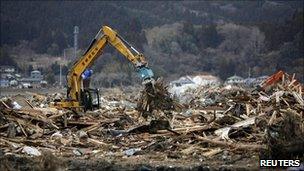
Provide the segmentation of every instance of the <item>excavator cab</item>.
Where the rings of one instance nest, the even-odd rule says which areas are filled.
[[[100,105],[99,98],[99,91],[98,89],[94,89],[90,88],[90,78],[93,73],[93,70],[91,69],[86,69],[82,74],[81,76],[83,80],[83,90],[81,90],[80,99],[80,105],[83,106],[84,111],[90,110],[99,109]]]
[[[81,94],[81,106],[83,106],[84,110],[84,111],[91,110],[99,109],[100,108],[100,104],[99,91],[100,90],[96,89],[86,88],[88,89],[84,89]]]

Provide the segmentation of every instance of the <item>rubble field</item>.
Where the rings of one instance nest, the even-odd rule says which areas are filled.
[[[7,96],[0,100],[0,170],[143,170],[259,170],[259,159],[299,159],[304,162],[304,124],[303,113],[304,109],[303,88],[302,84],[294,84],[294,77],[288,77],[264,91],[252,90],[234,86],[201,87],[194,89],[190,89],[177,97],[172,97],[161,80],[157,80],[153,94],[146,89],[138,88],[130,88],[122,90],[118,88],[103,90],[101,98],[101,108],[95,111],[79,112],[74,112],[70,110],[59,110],[49,106],[50,102],[62,96],[58,93],[43,93],[23,92],[18,95]]]

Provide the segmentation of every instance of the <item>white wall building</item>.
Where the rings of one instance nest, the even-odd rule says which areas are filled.
[[[242,77],[235,75],[233,76],[232,76],[226,79],[228,80],[225,81],[225,85],[239,85],[244,84],[244,79]]]
[[[216,86],[220,84],[221,82],[219,78],[215,76],[208,74],[202,74],[200,75],[190,76],[186,76],[182,77],[177,80],[171,82],[169,91],[174,95],[178,96],[182,94],[189,89],[195,89],[202,86]]]
[[[219,85],[221,81],[220,80],[218,77],[211,75],[199,75],[192,77],[192,81],[196,84],[197,84],[201,86],[214,86]]]

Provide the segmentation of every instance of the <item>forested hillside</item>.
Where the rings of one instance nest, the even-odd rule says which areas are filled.
[[[157,74],[172,79],[182,75],[203,72],[210,72],[224,79],[231,75],[236,74],[247,77],[249,69],[254,76],[271,74],[280,69],[290,73],[297,72],[297,77],[304,81],[303,31],[303,1],[288,1],[284,2],[270,1],[234,1],[224,2],[218,1],[196,2],[164,2],[158,1],[154,2],[148,1],[137,2],[133,1],[125,2],[117,1],[113,2],[97,1],[80,2],[76,1],[16,1],[12,2],[6,1],[1,1],[1,44],[0,65],[8,64],[16,65],[16,60],[22,60],[25,51],[36,58],[40,55],[55,56],[62,56],[64,49],[73,46],[73,28],[76,24],[80,28],[79,45],[81,52],[85,50],[102,25],[108,25],[117,30],[127,40],[144,53]],[[133,69],[122,57],[116,58],[112,56],[120,56],[112,49],[108,48],[102,60],[98,60],[94,68],[96,74],[95,81],[97,85],[105,85],[118,84],[119,80],[124,80],[122,84],[130,84],[133,79]]]

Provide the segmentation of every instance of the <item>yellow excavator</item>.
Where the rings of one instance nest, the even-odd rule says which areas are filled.
[[[154,82],[154,76],[153,71],[149,68],[147,63],[144,58],[143,54],[139,53],[136,49],[120,36],[118,33],[107,26],[103,26],[99,31],[82,57],[77,61],[74,64],[67,74],[67,98],[53,103],[54,106],[61,109],[64,108],[70,109],[74,111],[84,111],[97,109],[100,107],[99,94],[98,89],[94,89],[84,86],[84,80],[88,79],[92,74],[92,70],[89,69],[97,58],[101,55],[102,51],[108,43],[114,47],[135,66],[136,71],[139,75],[142,80],[142,83],[146,86],[153,86]]]

